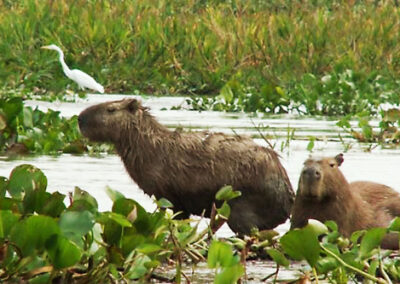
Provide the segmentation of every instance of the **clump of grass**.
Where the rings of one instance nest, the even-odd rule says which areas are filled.
[[[0,79],[6,86],[16,88],[22,85],[28,89],[47,90],[60,93],[71,82],[65,78],[57,61],[57,55],[39,49],[42,44],[54,43],[60,45],[66,53],[66,59],[71,67],[77,67],[89,73],[105,86],[108,92],[129,92],[138,91],[150,94],[217,95],[231,80],[259,95],[271,86],[279,86],[292,101],[290,89],[298,85],[307,73],[320,78],[330,72],[343,73],[347,68],[364,77],[376,71],[392,83],[400,72],[399,25],[400,15],[397,11],[396,1],[362,1],[315,1],[311,2],[278,0],[265,2],[253,0],[227,1],[216,0],[196,1],[147,1],[143,0],[116,2],[110,0],[100,1],[44,1],[24,0],[16,2],[3,1],[0,5]]]

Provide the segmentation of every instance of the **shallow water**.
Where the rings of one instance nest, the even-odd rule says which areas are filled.
[[[311,154],[306,150],[309,139],[304,140],[303,137],[314,136],[321,140],[315,142],[314,155],[324,156],[333,155],[344,151],[344,145],[339,142],[338,135],[341,130],[335,126],[335,121],[326,120],[318,118],[299,118],[295,116],[251,116],[243,113],[235,114],[212,112],[198,112],[183,110],[176,111],[164,110],[180,104],[184,105],[184,98],[150,98],[143,98],[143,104],[151,107],[152,114],[162,123],[171,128],[180,126],[186,129],[207,129],[229,133],[244,133],[252,135],[258,134],[255,126],[263,125],[268,127],[261,130],[263,134],[267,134],[274,138],[269,141],[276,145],[276,149],[281,156],[281,160],[288,173],[295,191],[303,161]],[[117,155],[106,155],[98,157],[62,155],[57,157],[45,156],[29,157],[17,160],[9,160],[0,157],[0,176],[8,176],[12,168],[23,163],[33,164],[44,172],[48,179],[48,191],[59,191],[65,194],[72,191],[77,186],[89,192],[99,201],[99,210],[110,210],[112,203],[104,191],[107,186],[122,193],[127,197],[135,199],[149,211],[155,208],[153,201],[138,188],[125,171],[124,166]],[[362,180],[370,180],[386,184],[400,190],[400,160],[400,151],[375,149],[371,152],[364,152],[362,145],[355,143],[353,147],[345,155],[345,161],[342,166],[342,170],[349,181]],[[102,102],[127,97],[120,95],[90,95],[87,100],[82,100],[76,103],[52,103],[32,101],[27,101],[28,105],[38,107],[44,110],[48,108],[59,111],[66,117],[78,114],[85,108],[91,105]],[[267,262],[248,264],[248,271],[249,277],[258,280],[273,272],[275,268]],[[280,147],[285,142],[288,128],[294,129],[297,139],[290,141],[289,147]],[[225,237],[233,235],[231,231],[226,225],[218,231],[218,236]],[[282,234],[289,229],[289,225],[285,223],[276,229]],[[280,273],[280,277],[290,278],[291,272],[285,271]],[[202,269],[197,268],[196,277],[202,277]],[[265,145],[264,139],[254,139],[258,144]],[[207,221],[203,219],[201,226],[205,227]],[[209,275],[210,271],[205,270],[204,274]]]

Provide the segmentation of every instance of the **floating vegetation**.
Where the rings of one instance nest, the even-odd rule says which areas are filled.
[[[298,277],[290,280],[326,280],[340,283],[363,279],[381,283],[400,281],[400,259],[390,251],[380,250],[379,245],[386,232],[400,232],[400,219],[396,218],[388,228],[377,228],[355,232],[348,240],[339,234],[335,222],[327,221],[326,225],[313,220],[304,228],[290,231],[280,237],[275,231],[253,231],[250,237],[219,239],[214,236],[212,227],[199,231],[197,222],[189,220],[177,220],[172,210],[172,205],[166,198],[156,201],[157,209],[148,213],[140,204],[109,188],[107,193],[113,202],[111,211],[100,212],[95,198],[85,191],[77,187],[68,197],[58,192],[47,193],[47,178],[41,170],[31,165],[23,164],[14,168],[9,177],[0,177],[0,280],[6,282],[28,281],[35,283],[46,283],[54,281],[77,283],[97,282],[102,283],[160,280],[164,282],[182,283],[190,277],[181,270],[184,265],[191,265],[195,274],[197,264],[207,262],[208,268],[213,271],[214,283],[235,283],[240,279],[246,279],[246,259],[260,259],[275,263],[277,272],[266,276],[264,280],[274,277],[279,280],[279,267],[288,267],[293,260],[304,261],[309,267],[298,271]],[[229,200],[239,196],[230,186],[220,189],[216,197],[224,201],[220,208],[215,208],[215,215],[209,224],[216,224],[229,218]],[[175,272],[173,277],[163,274],[160,268],[173,266]]]

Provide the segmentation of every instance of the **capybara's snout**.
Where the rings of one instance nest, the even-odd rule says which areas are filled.
[[[321,171],[317,168],[313,166],[307,166],[309,167],[304,167],[301,174],[303,178],[309,181],[317,180],[321,179]]]

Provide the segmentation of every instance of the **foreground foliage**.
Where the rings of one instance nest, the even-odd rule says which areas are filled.
[[[284,112],[293,109],[308,113],[333,115],[353,113],[368,109],[375,113],[377,105],[384,102],[399,104],[398,93],[400,69],[399,32],[399,17],[397,1],[291,1],[283,0],[265,1],[249,0],[227,1],[216,0],[196,1],[114,1],[38,1],[33,0],[11,1],[0,1],[0,83],[7,89],[18,89],[27,94],[36,94],[51,100],[67,87],[78,89],[62,72],[57,54],[39,49],[42,45],[54,43],[62,47],[66,54],[66,60],[70,67],[82,69],[90,74],[106,87],[106,92],[182,95],[193,94],[192,108],[208,108],[233,111],[243,110],[248,111]]]
[[[381,251],[378,246],[384,234],[388,231],[400,232],[400,219],[395,219],[388,229],[377,228],[364,232],[355,232],[349,240],[341,237],[334,222],[327,222],[328,227],[318,222],[312,222],[304,228],[291,231],[279,238],[275,232],[255,232],[252,236],[241,239],[235,237],[219,240],[213,237],[214,225],[229,217],[229,200],[240,195],[229,187],[222,188],[215,198],[223,200],[222,206],[216,209],[210,227],[198,232],[198,223],[188,220],[176,220],[170,209],[171,203],[164,199],[156,201],[157,209],[153,212],[148,212],[136,202],[109,188],[108,193],[113,202],[112,211],[99,212],[96,199],[83,190],[76,188],[69,196],[69,205],[63,200],[67,197],[59,192],[47,193],[47,179],[40,170],[31,165],[24,164],[14,168],[9,177],[0,177],[0,281],[10,282],[27,281],[31,283],[65,282],[72,283],[104,283],[127,282],[131,280],[173,282],[180,283],[184,278],[190,282],[190,276],[183,273],[183,266],[191,264],[195,272],[197,263],[207,261],[208,267],[215,270],[214,283],[236,283],[240,278],[245,279],[246,258],[268,258],[276,263],[277,269],[273,275],[266,276],[265,281],[273,276],[279,279],[279,267],[289,267],[291,259],[308,261],[310,272],[301,272],[301,279],[323,279],[340,283],[362,278],[381,283],[400,280],[400,260],[390,255],[390,251]],[[161,267],[170,267],[174,272],[172,279],[162,272]]]

